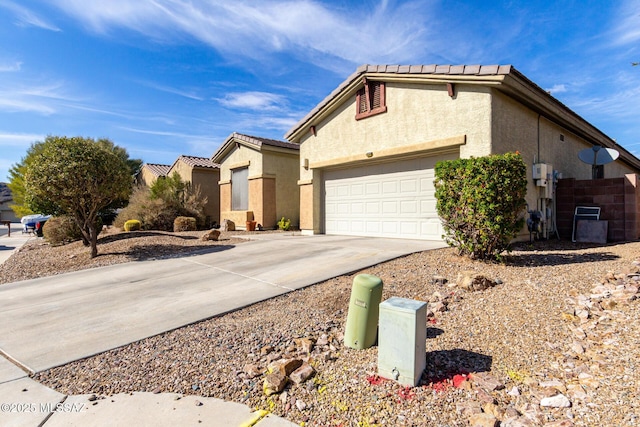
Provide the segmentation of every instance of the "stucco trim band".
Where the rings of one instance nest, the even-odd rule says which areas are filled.
[[[250,165],[250,160],[246,160],[248,161],[245,161],[230,165],[229,169],[234,170],[232,169],[237,169],[247,167],[251,166]]]
[[[323,161],[311,163],[309,169],[318,169],[355,163],[358,163],[370,161],[410,155],[418,155],[430,152],[434,154],[453,149],[466,143],[466,135],[463,135],[455,137],[437,140],[411,145],[372,151],[366,153]]]
[[[248,180],[263,179],[276,179],[276,175],[274,174],[262,173],[264,174],[256,175],[248,177]]]
[[[312,178],[307,180],[298,180],[297,183],[300,186],[307,185],[311,185],[313,182]]]
[[[218,185],[226,185],[231,184],[231,180],[220,180],[219,182],[218,180]]]

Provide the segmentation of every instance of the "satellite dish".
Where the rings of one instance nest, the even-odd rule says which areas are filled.
[[[615,161],[619,157],[619,153],[617,150],[594,145],[593,147],[581,150],[578,154],[579,159],[585,163],[592,165],[592,178],[595,179],[597,174],[596,167],[602,165]]]

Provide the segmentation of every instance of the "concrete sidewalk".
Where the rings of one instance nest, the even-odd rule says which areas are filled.
[[[128,263],[4,285],[0,286],[0,351],[30,372],[38,372],[218,315],[316,283],[410,253],[445,246],[439,242],[333,236],[296,236],[288,234],[249,235],[254,240],[202,255],[164,260]],[[26,395],[16,392],[17,381],[31,381],[33,389],[44,388],[44,401],[63,397],[50,395],[52,391],[24,377],[17,378],[14,370],[7,381],[0,376],[0,403],[11,403]],[[141,405],[156,408],[166,397],[141,393],[135,400]],[[123,397],[104,404],[120,412],[120,405],[134,404],[134,399]],[[78,417],[77,413],[56,412],[45,425],[62,415],[65,426]],[[77,425],[104,425],[88,419]],[[203,406],[191,407],[190,415],[202,410]],[[13,412],[0,415],[15,419]],[[273,417],[269,422],[288,422]],[[73,396],[72,403],[83,398]],[[148,420],[158,425],[155,417]],[[6,424],[1,417],[0,425]]]
[[[28,241],[37,237],[31,235],[22,233],[22,226],[18,223],[11,223],[10,238],[8,235],[9,229],[4,226],[0,226],[0,265],[4,262],[18,249]]]

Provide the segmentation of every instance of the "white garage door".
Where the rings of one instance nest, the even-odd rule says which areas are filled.
[[[451,154],[438,156],[407,160],[325,172],[325,234],[383,237],[434,240],[442,240],[442,226],[436,212],[435,190],[433,184],[435,163],[441,160],[456,159],[458,154]]]

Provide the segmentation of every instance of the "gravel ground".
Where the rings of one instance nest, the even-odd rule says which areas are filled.
[[[395,295],[430,302],[427,324],[427,368],[418,387],[403,387],[377,376],[377,346],[359,351],[342,346],[353,276],[343,276],[213,319],[198,323],[35,375],[35,379],[63,393],[107,395],[132,391],[167,392],[217,397],[265,409],[299,424],[310,426],[544,426],[631,426],[640,424],[640,382],[637,377],[640,336],[640,314],[637,297],[640,274],[640,242],[595,247],[554,241],[517,246],[502,264],[489,264],[458,257],[451,248],[414,254],[363,270],[384,279],[383,300]],[[202,250],[202,242],[180,236],[153,233],[131,239],[108,238],[99,248],[105,262],[141,259],[170,246],[174,255],[186,240],[194,244],[190,250]],[[26,278],[15,269],[38,262],[49,267],[46,273],[81,268],[72,244],[56,249],[38,243],[27,246],[0,269],[1,277]],[[284,360],[298,359],[314,368],[315,375],[299,384],[290,381],[281,392],[266,396],[263,383],[272,384]],[[494,287],[474,292],[461,289],[458,275],[465,270],[485,276]],[[228,235],[220,244],[236,244]],[[131,246],[108,249],[110,244]]]

